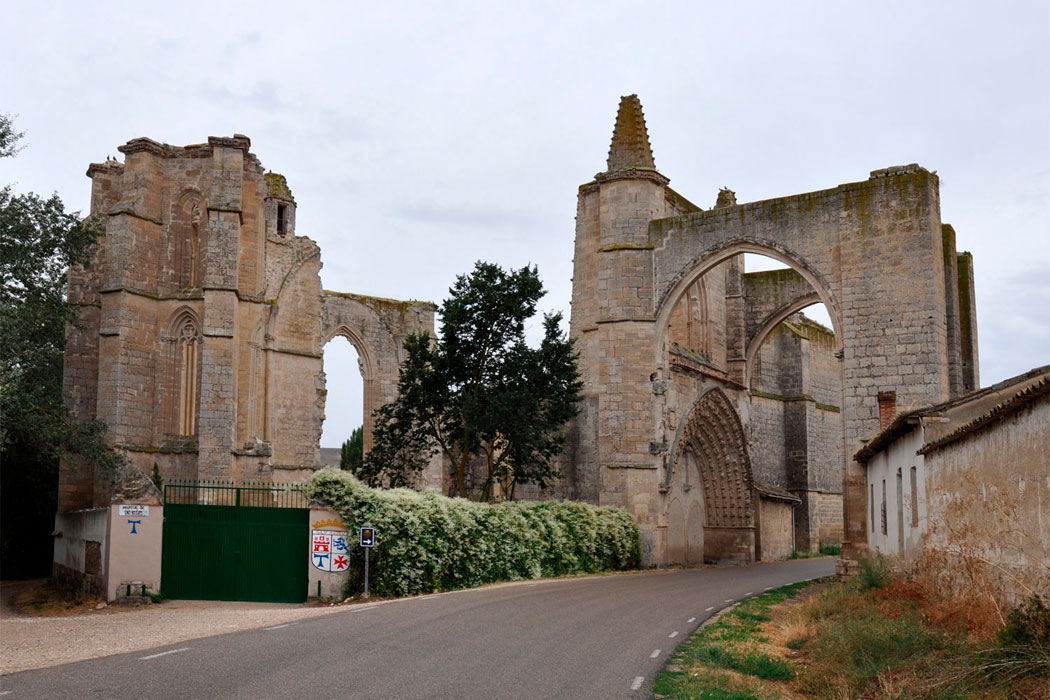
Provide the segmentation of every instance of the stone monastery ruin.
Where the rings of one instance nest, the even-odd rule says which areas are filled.
[[[916,165],[874,171],[868,179],[817,192],[738,205],[731,190],[719,191],[714,207],[706,211],[675,192],[655,166],[640,102],[633,94],[621,100],[606,170],[579,188],[570,333],[577,341],[586,396],[561,462],[562,482],[538,497],[565,497],[628,508],[640,523],[647,562],[658,564],[773,558],[843,540],[845,561],[866,546],[866,473],[851,457],[896,407],[941,404],[979,386],[972,259],[955,248],[954,230],[940,220],[938,176]],[[394,397],[403,337],[433,327],[435,305],[324,291],[320,283],[321,251],[312,240],[296,235],[296,203],[283,176],[266,172],[240,135],[181,148],[136,138],[120,148],[126,161],[90,165],[92,214],[105,216],[105,233],[89,266],[70,272],[70,298],[82,307],[83,328],[69,330],[64,387],[74,416],[104,418],[114,444],[145,474],[157,463],[164,479],[304,480],[318,465],[325,396],[322,349],[334,335],[345,335],[359,352],[365,389],[365,446],[371,443],[371,411]],[[109,503],[109,493],[88,470],[61,470],[60,511]],[[746,273],[743,254],[764,254],[789,268]],[[803,307],[823,302],[834,326],[830,330],[800,314]],[[442,487],[442,465],[437,460],[424,475],[424,485]]]

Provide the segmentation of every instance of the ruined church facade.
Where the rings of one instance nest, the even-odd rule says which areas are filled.
[[[628,508],[640,525],[647,564],[673,564],[775,558],[844,541],[847,561],[866,546],[864,472],[850,457],[879,427],[879,415],[895,405],[933,405],[978,387],[972,260],[955,249],[954,231],[940,219],[937,175],[915,165],[876,171],[866,180],[802,195],[742,204],[726,189],[706,211],[673,190],[655,165],[641,105],[634,95],[621,100],[606,169],[578,189],[570,331],[579,353],[585,396],[560,463],[561,481],[543,494],[525,489],[527,497],[563,497]],[[324,345],[336,335],[347,337],[359,352],[365,391],[365,447],[371,445],[371,412],[395,396],[403,340],[410,332],[433,331],[434,305],[325,291],[320,282],[321,254],[316,243],[295,233],[296,203],[283,176],[266,172],[243,135],[180,148],[138,138],[119,148],[126,161],[91,164],[92,209],[105,231],[88,266],[70,271],[70,300],[81,307],[81,326],[68,329],[65,375],[66,400],[74,417],[105,419],[111,440],[144,475],[157,466],[163,479],[301,482],[320,466],[319,447],[326,389],[322,361]],[[61,469],[59,508],[66,511],[108,503],[109,488],[83,467]],[[759,273],[745,270],[744,253],[767,255],[788,267]],[[806,318],[800,310],[820,301],[828,309],[832,329]],[[442,465],[436,459],[423,474],[423,485],[442,488]]]
[[[640,102],[634,94],[621,100],[605,171],[578,189],[571,331],[576,339],[585,383],[583,409],[575,424],[571,472],[573,496],[630,509],[638,519],[649,560],[666,563],[755,559],[786,550],[782,533],[792,531],[797,549],[814,549],[822,542],[843,541],[846,562],[866,548],[864,470],[848,456],[879,429],[879,414],[894,404],[925,406],[978,387],[976,324],[971,256],[956,251],[954,230],[941,221],[937,175],[915,165],[873,171],[866,180],[806,194],[739,205],[731,191],[721,191],[713,208],[704,210],[670,188],[668,179],[656,169]],[[742,263],[747,252],[774,258],[788,269],[748,274]],[[834,328],[826,329],[797,313],[818,301],[825,306]]]
[[[435,305],[326,291],[320,287],[321,252],[311,239],[296,235],[296,203],[284,177],[267,171],[250,151],[250,139],[240,135],[181,148],[137,138],[119,148],[126,160],[91,165],[87,173],[92,180],[91,211],[104,231],[88,265],[70,270],[69,300],[80,307],[80,326],[68,328],[64,382],[67,404],[74,418],[104,418],[112,441],[132,467],[149,476],[155,464],[163,480],[261,481],[278,484],[304,481],[317,467],[326,391],[321,354],[327,341],[340,334],[358,350],[364,386],[366,447],[370,442],[372,411],[395,397],[404,337],[413,332],[433,330]],[[96,478],[85,465],[64,465],[60,473],[59,507],[62,512],[107,503],[112,484]]]

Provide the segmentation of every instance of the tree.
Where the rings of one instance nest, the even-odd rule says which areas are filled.
[[[360,425],[352,431],[350,438],[343,443],[341,447],[340,462],[340,468],[356,475],[361,472],[363,457],[363,429]]]
[[[69,266],[87,263],[90,248],[98,236],[96,228],[76,213],[66,213],[58,195],[45,199],[33,193],[18,195],[7,185],[0,192],[0,474],[2,498],[2,551],[6,575],[50,564],[50,532],[57,501],[57,472],[60,459],[79,458],[105,470],[120,464],[120,457],[105,444],[105,424],[98,420],[78,422],[69,418],[61,398],[66,323],[77,323],[77,309],[66,301],[66,279]],[[16,154],[21,133],[15,131],[10,116],[0,114],[0,158]],[[44,528],[40,548],[25,540],[27,529]],[[37,552],[38,561],[29,561],[30,552]]]
[[[441,307],[442,331],[436,340],[425,333],[411,336],[405,341],[406,359],[400,370],[398,399],[377,410],[372,449],[366,457],[361,476],[373,484],[408,485],[437,450],[444,456],[457,495],[493,501],[499,493],[512,500],[517,484],[533,483],[543,488],[558,475],[551,461],[565,446],[564,425],[576,415],[582,387],[572,341],[560,330],[561,314],[544,314],[544,336],[538,348],[531,348],[524,341],[525,322],[533,316],[544,291],[535,266],[507,272],[495,264],[477,262],[472,274],[459,276]]]

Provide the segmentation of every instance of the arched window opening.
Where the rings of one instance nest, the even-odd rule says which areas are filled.
[[[174,268],[176,285],[181,289],[195,289],[200,287],[201,270],[201,256],[200,245],[203,213],[200,201],[195,195],[187,195],[177,208],[176,217],[172,224],[173,233],[175,241],[174,252]]]
[[[326,391],[322,431],[320,443],[323,462],[332,466],[339,466],[340,449],[351,437],[355,429],[362,428],[364,421],[364,371],[361,357],[353,344],[345,337],[337,334],[323,349],[323,373]]]
[[[176,433],[181,436],[189,436],[197,434],[197,408],[199,397],[199,361],[201,337],[196,321],[191,315],[187,314],[178,319],[175,329],[176,360],[178,368],[178,409],[176,419]]]

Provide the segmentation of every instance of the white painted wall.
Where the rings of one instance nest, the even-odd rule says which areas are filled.
[[[882,553],[914,558],[921,552],[927,517],[926,479],[924,457],[915,453],[923,446],[923,427],[917,424],[912,431],[903,435],[872,458],[867,465],[867,491],[868,501],[866,519],[869,547]],[[884,502],[886,516],[885,533],[882,524],[882,510]],[[898,473],[901,478],[901,493],[899,497],[897,485]],[[914,489],[911,474],[913,466],[915,470]],[[883,485],[885,485],[885,502],[883,498]]]
[[[109,506],[109,529],[110,537],[108,555],[106,562],[106,598],[110,601],[127,594],[127,584],[133,584],[132,595],[141,595],[144,583],[148,594],[160,592],[163,524],[163,505],[145,505],[149,515],[120,515],[121,505],[127,506],[136,504],[122,504]]]

